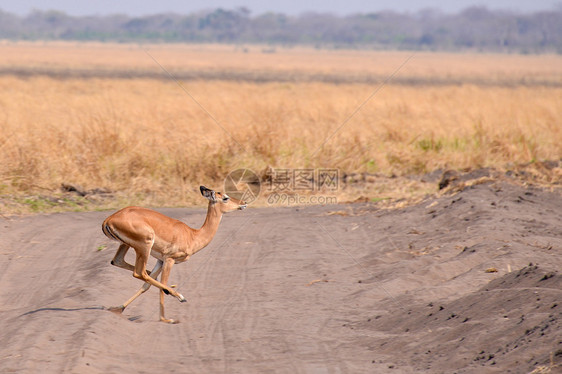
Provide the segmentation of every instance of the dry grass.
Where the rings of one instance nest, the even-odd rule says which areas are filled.
[[[268,166],[280,168],[338,168],[345,173],[364,172],[400,176],[425,173],[440,168],[474,168],[490,166],[501,169],[514,164],[560,159],[562,155],[562,86],[562,56],[441,55],[420,54],[404,68],[403,77],[420,77],[430,82],[434,75],[459,80],[489,75],[491,84],[496,80],[504,83],[496,85],[461,84],[386,85],[344,127],[339,127],[377,87],[374,83],[274,82],[263,83],[217,80],[189,80],[181,83],[209,113],[204,112],[174,81],[164,79],[78,78],[59,79],[42,76],[21,77],[9,75],[0,76],[0,194],[14,198],[34,194],[54,194],[62,183],[80,184],[85,189],[102,188],[119,192],[113,204],[181,205],[201,202],[195,191],[200,183],[220,188],[228,171],[243,167],[261,171]],[[259,51],[233,52],[233,47],[207,47],[157,46],[150,51],[169,70],[193,69],[225,71],[248,70],[274,72],[297,71],[304,76],[319,72],[344,75],[390,74],[409,55],[402,53],[290,50],[267,55]],[[160,69],[142,50],[131,46],[102,45],[76,46],[65,44],[43,45],[0,45],[0,68],[42,66],[72,69]],[[430,188],[402,180],[391,187],[378,188],[363,192],[370,198],[410,196],[429,192]],[[526,76],[549,84],[521,85]],[[343,191],[339,193],[347,200],[354,200],[358,192]]]
[[[287,49],[258,46],[196,45],[169,44],[165,45],[49,42],[0,42],[0,72],[41,70],[48,73],[65,75],[73,72],[106,75],[146,75],[167,78],[158,65],[146,54],[145,49],[170,71],[179,76],[198,77],[196,75],[227,78],[238,77],[259,80],[306,80],[313,77],[330,81],[377,82],[387,77],[413,53],[405,51],[317,50],[296,47]],[[562,85],[562,55],[523,55],[415,52],[411,62],[407,64],[393,80],[395,82],[440,84],[473,82],[484,85],[506,85],[529,84]]]

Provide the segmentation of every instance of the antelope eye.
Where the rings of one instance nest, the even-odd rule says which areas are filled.
[[[231,198],[229,196],[224,196],[222,200],[224,201],[222,202],[226,202]]]

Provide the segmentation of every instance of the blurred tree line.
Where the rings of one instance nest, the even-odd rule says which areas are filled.
[[[290,16],[278,13],[268,13],[252,16],[248,9],[243,7],[232,10],[219,9],[182,15],[174,14],[161,14],[142,17],[131,17],[124,15],[98,16],[71,16],[58,11],[35,11],[23,17],[0,11],[0,39],[17,40],[79,40],[84,41],[153,42],[230,43],[255,43],[277,45],[305,44],[321,48],[374,48],[379,49],[472,50],[529,53],[562,52],[562,8],[526,14],[475,7],[468,8],[456,14],[447,14],[434,10],[424,10],[414,13],[399,13],[388,11],[342,16],[320,13],[305,13],[298,16]]]

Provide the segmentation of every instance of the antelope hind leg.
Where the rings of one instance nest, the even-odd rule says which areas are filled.
[[[109,311],[120,314],[124,311],[124,309],[138,297],[145,292],[152,286],[148,283],[144,283],[144,285],[129,299],[120,306],[112,307],[108,308]],[[161,271],[163,262],[159,259],[151,272],[150,271],[150,276],[155,279],[157,278]]]
[[[118,249],[114,257],[111,262],[111,266],[112,265],[131,271],[134,271],[134,266],[126,262],[124,258],[126,254],[130,247],[130,246],[125,244],[121,244]]]

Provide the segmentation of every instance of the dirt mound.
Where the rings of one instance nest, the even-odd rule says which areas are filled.
[[[531,264],[518,271],[510,273],[488,283],[485,287],[449,302],[433,302],[408,308],[407,318],[402,314],[377,315],[356,327],[387,332],[395,337],[390,341],[382,339],[379,350],[390,353],[400,350],[417,370],[442,371],[472,369],[477,372],[486,368],[513,368],[512,372],[529,372],[539,366],[551,366],[551,359],[557,363],[562,362],[561,322],[562,312],[560,293],[562,289],[562,277],[556,272],[546,272]]]

